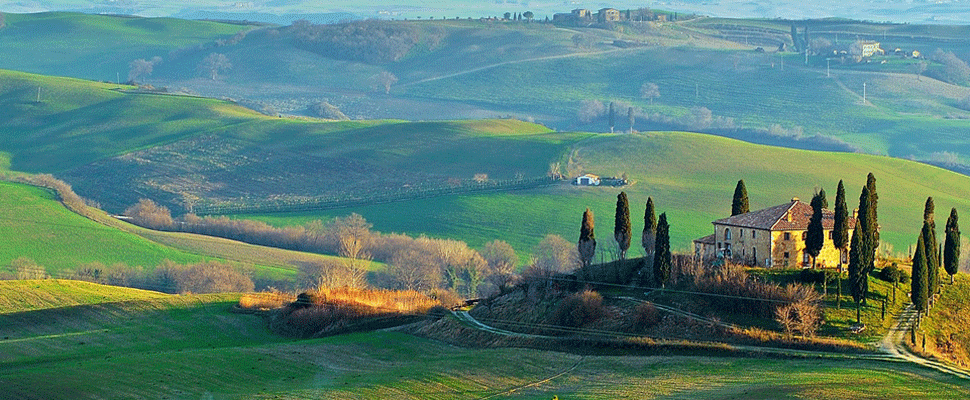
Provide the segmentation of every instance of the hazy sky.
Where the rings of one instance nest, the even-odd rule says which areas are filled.
[[[117,13],[147,16],[188,16],[194,18],[204,17],[208,13],[235,13],[285,15],[345,13],[361,18],[460,18],[500,15],[505,12],[533,11],[540,20],[557,12],[566,12],[574,8],[596,9],[610,7],[621,9],[647,7],[682,12],[691,12],[714,16],[778,18],[791,19],[839,17],[881,22],[888,21],[903,23],[951,23],[970,24],[970,0],[938,1],[899,1],[893,0],[871,1],[852,0],[838,1],[831,0],[816,2],[785,0],[763,0],[745,1],[723,0],[639,1],[599,1],[561,0],[557,1],[509,0],[382,1],[374,0],[333,0],[325,2],[306,0],[191,0],[163,1],[131,0],[0,0],[0,11],[17,13],[65,10],[99,13]]]

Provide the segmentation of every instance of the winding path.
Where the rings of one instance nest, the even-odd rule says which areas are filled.
[[[900,314],[900,316],[884,338],[879,343],[879,348],[884,352],[900,359],[917,364],[951,375],[970,380],[970,372],[958,367],[927,359],[914,354],[907,349],[904,343],[911,328],[916,319],[917,314],[912,304],[909,304]]]

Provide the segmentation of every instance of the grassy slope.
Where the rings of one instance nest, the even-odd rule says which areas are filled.
[[[904,365],[855,361],[797,360],[651,356],[587,356],[523,349],[465,349],[397,333],[367,333],[293,342],[270,334],[259,317],[226,312],[236,295],[209,295],[205,296],[176,296],[0,314],[0,382],[8,396],[27,399],[164,397],[267,398],[417,398],[468,399],[497,394],[566,372],[561,376],[534,387],[520,389],[511,395],[517,398],[617,398],[621,397],[660,398],[742,397],[747,398],[816,398],[825,399],[869,397],[950,398],[970,395],[963,383],[937,373]],[[39,281],[31,290],[48,291],[64,282]],[[106,286],[94,288],[110,297],[124,297]],[[66,293],[65,299],[83,295]]]
[[[170,51],[229,37],[248,28],[244,26],[202,21],[191,21],[168,18],[133,18],[58,12],[35,14],[5,14],[7,27],[0,29],[0,52],[7,54],[19,54],[21,57],[4,57],[0,62],[0,68],[113,82],[120,76],[121,81],[126,81],[129,68],[128,63],[136,59],[150,59],[155,56],[168,57]]]
[[[838,179],[845,179],[848,205],[854,208],[868,172],[875,173],[880,201],[879,212],[883,241],[892,244],[897,252],[905,252],[919,229],[922,205],[927,196],[933,196],[940,209],[966,209],[970,204],[970,178],[926,165],[891,158],[856,154],[816,152],[776,148],[698,134],[666,132],[632,135],[598,135],[573,145],[579,151],[577,160],[582,170],[608,176],[625,172],[637,183],[624,189],[630,198],[634,232],[642,229],[643,206],[648,196],[653,196],[659,212],[667,212],[671,225],[672,247],[686,251],[691,240],[711,233],[710,221],[729,215],[730,200],[737,179],[745,179],[752,209],[758,209],[787,202],[793,195],[808,200],[816,188],[825,188],[833,203]],[[546,233],[557,233],[571,240],[576,236],[583,209],[590,207],[599,220],[600,248],[608,246],[618,188],[582,188],[563,184],[555,187],[507,193],[455,196],[302,214],[269,215],[260,218],[276,224],[301,223],[308,220],[357,212],[373,223],[377,230],[429,234],[463,239],[476,246],[496,238],[509,241],[520,252],[528,252]],[[396,210],[410,210],[406,217]]]
[[[967,330],[970,316],[970,278],[963,272],[956,275],[954,285],[949,285],[949,278],[941,268],[943,286],[941,295],[923,323],[921,331],[926,333],[926,349],[928,353],[963,366],[970,364],[970,334]],[[918,336],[916,348],[921,349],[922,338]]]
[[[161,293],[137,289],[106,286],[82,281],[60,280],[14,280],[0,282],[0,314],[5,314],[46,309],[126,301],[159,299],[169,296]]]
[[[336,257],[256,246],[224,239],[180,233],[151,231],[120,221],[96,210],[90,210],[92,219],[77,215],[62,206],[51,192],[40,188],[18,184],[0,182],[0,236],[5,238],[0,245],[0,269],[9,270],[11,261],[20,257],[30,258],[56,277],[87,263],[98,262],[107,265],[120,264],[151,268],[166,260],[182,263],[196,262],[206,259],[231,261],[255,266],[256,278],[291,280],[299,263],[322,262]]]
[[[141,148],[170,142],[254,119],[256,114],[222,101],[171,96],[121,93],[117,90],[129,87],[63,78],[55,78],[10,71],[0,71],[3,88],[0,96],[0,150],[12,154],[10,168],[26,172],[56,172]],[[41,102],[36,102],[39,88]]]
[[[72,269],[84,264],[95,262],[106,264],[122,263],[133,266],[152,267],[167,259],[182,263],[200,261],[202,257],[153,242],[137,236],[95,222],[73,213],[61,205],[52,193],[46,190],[24,185],[0,182],[0,237],[4,238],[0,246],[0,265],[7,269],[11,261],[20,257],[27,257],[47,268],[49,272],[55,275],[67,269]]]

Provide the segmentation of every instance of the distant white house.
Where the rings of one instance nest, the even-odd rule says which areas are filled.
[[[601,183],[600,177],[596,175],[592,174],[587,174],[580,176],[575,179],[575,184],[583,186],[599,186]]]

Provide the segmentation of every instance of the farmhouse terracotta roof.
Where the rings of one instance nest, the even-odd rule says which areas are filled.
[[[716,238],[714,234],[712,234],[698,239],[695,239],[693,242],[701,244],[705,244],[714,245],[716,242]]]
[[[714,225],[724,225],[755,229],[776,231],[799,230],[807,230],[813,211],[810,205],[794,198],[791,202],[767,208],[714,221]],[[823,229],[830,229],[834,228],[834,211],[823,208]],[[850,215],[848,223],[849,229],[853,229],[857,220]]]

